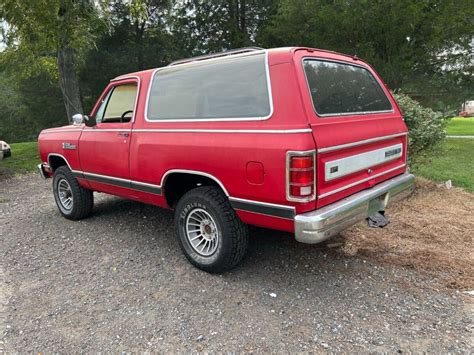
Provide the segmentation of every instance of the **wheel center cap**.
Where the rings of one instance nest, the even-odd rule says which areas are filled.
[[[201,224],[201,232],[203,236],[206,240],[212,240],[214,236],[214,229],[210,221],[208,220],[203,220]]]

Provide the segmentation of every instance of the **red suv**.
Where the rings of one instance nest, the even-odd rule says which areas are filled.
[[[247,224],[295,233],[296,240],[305,243],[319,243],[351,225],[385,209],[387,205],[412,192],[414,177],[406,171],[407,128],[397,104],[380,78],[369,65],[357,57],[311,48],[279,48],[273,49],[246,48],[211,55],[180,60],[165,67],[123,75],[111,80],[89,116],[74,115],[74,125],[44,130],[38,138],[42,163],[38,166],[42,177],[53,177],[53,192],[59,210],[64,217],[74,220],[85,218],[93,209],[93,191],[111,194],[175,210],[175,228],[182,250],[191,263],[205,271],[220,272],[234,267],[244,256],[248,242]]]

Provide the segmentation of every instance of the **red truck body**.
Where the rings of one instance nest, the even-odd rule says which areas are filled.
[[[295,232],[295,216],[322,209],[397,176],[406,175],[407,129],[399,108],[379,76],[368,64],[357,58],[328,51],[306,48],[280,48],[262,51],[265,56],[271,111],[268,116],[251,119],[168,120],[151,121],[146,118],[151,82],[156,70],[149,70],[125,75],[112,79],[90,114],[93,118],[110,90],[119,85],[130,83],[139,85],[132,119],[128,122],[98,123],[91,127],[81,124],[43,130],[39,137],[39,148],[45,176],[52,175],[56,167],[66,163],[82,187],[167,208],[173,208],[179,193],[173,191],[180,182],[197,177],[202,178],[201,184],[211,183],[220,188],[241,220],[248,224],[291,232]],[[309,57],[363,67],[371,73],[390,102],[392,109],[381,112],[319,116],[315,111],[302,62]],[[288,197],[289,181],[288,152],[306,152],[314,157],[314,190],[311,197],[297,201]],[[333,179],[328,176],[334,162],[347,162],[356,169]],[[395,147],[396,157],[371,163],[372,153]],[[208,59],[209,63],[226,57]],[[193,65],[193,61],[176,66]]]

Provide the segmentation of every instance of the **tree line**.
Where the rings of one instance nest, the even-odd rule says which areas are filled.
[[[474,92],[473,78],[474,8],[470,0],[162,0],[101,1],[84,0],[1,0],[0,5],[1,37],[0,58],[0,138],[10,141],[34,140],[42,128],[67,124],[73,113],[88,113],[110,79],[121,74],[165,65],[175,59],[247,46],[257,46],[268,48],[283,46],[305,46],[327,49],[358,56],[372,64],[392,90],[402,90],[436,110],[443,111],[456,108]]]

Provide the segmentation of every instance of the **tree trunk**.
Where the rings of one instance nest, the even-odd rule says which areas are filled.
[[[144,52],[143,43],[142,43],[144,35],[146,23],[144,20],[140,24],[138,20],[136,20],[135,23],[135,48],[137,63],[137,69],[139,70],[143,70],[145,69],[144,62]]]
[[[67,114],[68,122],[72,124],[72,116],[77,113],[83,114],[83,110],[78,79],[74,66],[74,52],[72,48],[66,45],[59,48],[57,57],[59,72],[59,82]]]
[[[239,16],[240,18],[240,22],[239,26],[242,33],[247,34],[246,14],[246,2],[245,0],[241,0],[240,3],[240,12]]]

